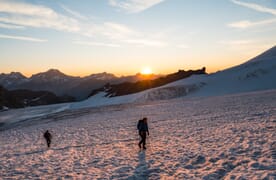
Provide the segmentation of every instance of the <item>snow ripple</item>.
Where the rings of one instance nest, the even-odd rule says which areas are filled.
[[[2,179],[202,179],[206,180],[213,179],[275,179],[276,165],[276,120],[276,91],[266,91],[262,92],[227,96],[189,99],[179,99],[140,104],[103,107],[61,112],[23,122],[18,126],[14,126],[0,132],[0,173]],[[136,124],[138,119],[145,116],[149,118],[150,135],[148,139],[146,151],[139,151],[137,143],[139,138],[136,131]],[[42,134],[47,128],[53,133],[53,146],[47,150]]]

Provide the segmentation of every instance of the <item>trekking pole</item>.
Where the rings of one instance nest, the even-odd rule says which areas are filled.
[[[149,139],[151,139],[149,135],[147,139],[148,139],[148,142],[149,150],[152,152],[151,140]]]

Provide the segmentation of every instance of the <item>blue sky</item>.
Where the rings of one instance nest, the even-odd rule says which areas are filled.
[[[57,68],[66,73],[81,76],[105,71],[121,75],[138,73],[143,67],[150,66],[155,73],[167,73],[176,71],[180,69],[195,69],[207,66],[207,71],[212,72],[242,63],[276,44],[276,0],[270,0],[131,0],[41,0],[0,0],[0,72],[20,71],[29,76],[29,75],[52,68]]]

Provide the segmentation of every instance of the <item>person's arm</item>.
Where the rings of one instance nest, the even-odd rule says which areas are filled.
[[[147,133],[149,137],[149,133],[148,126],[146,123]]]

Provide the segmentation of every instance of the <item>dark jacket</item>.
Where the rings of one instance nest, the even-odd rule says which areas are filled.
[[[138,128],[139,132],[148,132],[148,126],[146,122],[145,124],[143,120],[139,120],[137,126],[137,130]]]
[[[48,140],[51,140],[52,138],[52,136],[48,130],[44,133],[44,138]]]

